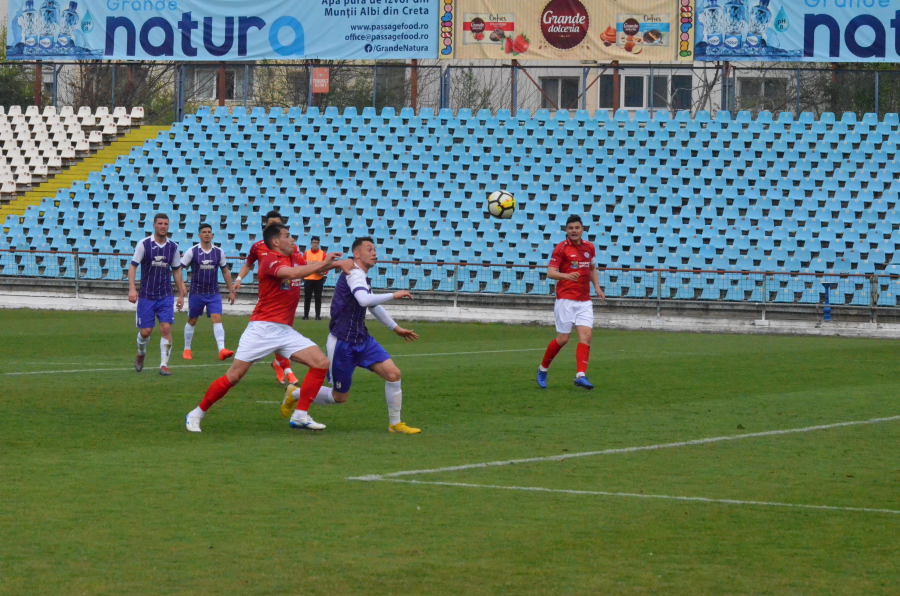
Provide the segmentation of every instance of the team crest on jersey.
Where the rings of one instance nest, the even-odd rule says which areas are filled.
[[[587,252],[585,252],[583,253],[584,257],[589,259],[590,258],[590,254]]]

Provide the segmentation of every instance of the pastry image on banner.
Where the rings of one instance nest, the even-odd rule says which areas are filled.
[[[453,26],[453,57],[460,59],[508,60],[515,59],[557,61],[586,60],[608,62],[613,60],[636,61],[663,61],[676,59],[681,43],[671,36],[677,32],[681,35],[678,7],[668,0],[547,0],[452,0],[455,19]]]

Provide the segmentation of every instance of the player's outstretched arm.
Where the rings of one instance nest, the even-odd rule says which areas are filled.
[[[552,267],[548,267],[547,276],[550,279],[559,281],[564,280],[577,281],[580,276],[578,272],[567,273],[563,273],[559,272],[558,268]]]
[[[335,253],[328,253],[323,261],[295,267],[281,267],[275,274],[278,278],[285,279],[299,279],[333,268],[335,260],[342,254],[335,251]]]
[[[597,293],[598,297],[603,301],[606,299],[605,294],[600,286],[599,281],[599,273],[598,269],[595,264],[591,263],[591,281],[593,284]]]
[[[130,263],[128,271],[128,281],[129,289],[128,300],[132,303],[136,303],[138,298],[138,294],[135,283],[136,271],[136,266]]]
[[[377,305],[369,308],[370,311],[377,320],[389,329],[393,330],[397,335],[403,338],[408,342],[418,340],[418,335],[412,330],[408,330],[401,327],[395,322],[381,305]]]

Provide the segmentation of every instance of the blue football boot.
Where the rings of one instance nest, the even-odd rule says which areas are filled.
[[[586,376],[576,377],[574,381],[574,386],[581,387],[588,390],[592,390],[594,387],[588,380]]]
[[[546,389],[547,385],[547,371],[542,371],[539,369],[537,373],[536,381],[540,388]]]

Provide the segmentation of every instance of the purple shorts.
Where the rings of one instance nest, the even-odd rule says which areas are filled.
[[[223,310],[221,295],[219,294],[202,295],[196,294],[189,294],[189,309],[188,316],[190,320],[201,316],[206,309],[207,318],[213,314],[222,314]]]
[[[162,298],[156,299],[139,298],[137,303],[136,322],[136,327],[140,329],[153,328],[156,323],[156,318],[161,323],[174,323],[174,296],[167,296]]]
[[[369,336],[362,342],[358,344],[351,344],[337,339],[333,335],[329,335],[327,342],[327,354],[330,361],[330,367],[328,373],[328,377],[335,390],[341,393],[347,393],[351,387],[353,373],[357,367],[366,369],[375,364],[389,360],[391,357],[373,337]]]

